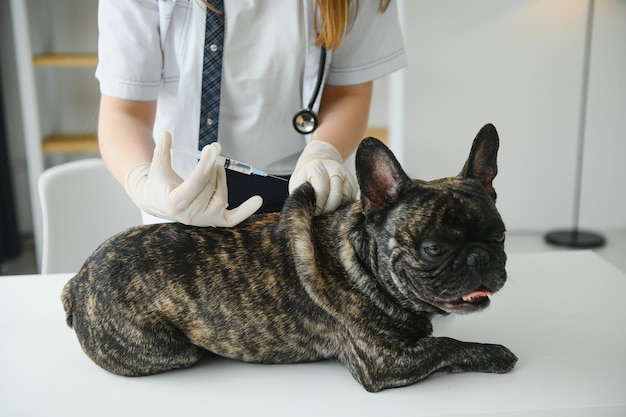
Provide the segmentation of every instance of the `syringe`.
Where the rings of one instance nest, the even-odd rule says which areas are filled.
[[[272,178],[284,181],[288,181],[288,179],[272,175],[264,171],[252,167],[251,165],[243,163],[239,161],[219,155],[216,160],[217,164],[221,165],[226,169],[249,175],[255,175]],[[172,151],[181,153],[196,157],[199,160],[201,156],[201,151],[190,149],[185,147],[175,146],[171,146]]]

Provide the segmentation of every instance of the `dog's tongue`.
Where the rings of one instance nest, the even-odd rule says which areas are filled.
[[[492,295],[492,292],[484,288],[481,288],[477,290],[467,294],[466,295],[462,297],[463,301],[470,303],[473,303],[478,302],[484,299],[484,298]]]

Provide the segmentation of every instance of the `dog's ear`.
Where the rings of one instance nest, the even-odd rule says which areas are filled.
[[[495,200],[497,195],[493,185],[493,180],[496,176],[498,171],[497,164],[497,156],[499,145],[499,138],[495,127],[491,124],[486,124],[479,132],[474,140],[470,154],[468,159],[459,175],[464,178],[471,178],[479,180],[490,196]]]
[[[357,178],[361,191],[361,204],[363,213],[367,216],[379,213],[383,210],[393,205],[397,200],[402,190],[411,185],[412,181],[406,174],[393,154],[382,142],[375,138],[369,137],[360,142],[356,155],[356,170]]]

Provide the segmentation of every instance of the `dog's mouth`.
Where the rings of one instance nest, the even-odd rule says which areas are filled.
[[[477,290],[471,292],[462,297],[462,301],[468,303],[479,303],[485,300],[490,298],[487,298],[492,295],[492,292],[485,288],[486,287],[482,287]]]
[[[490,302],[489,296],[493,294],[490,290],[484,287],[480,287],[480,288],[469,293],[456,300],[440,301],[436,303],[437,307],[449,313],[453,313],[462,314],[477,311],[486,308]]]

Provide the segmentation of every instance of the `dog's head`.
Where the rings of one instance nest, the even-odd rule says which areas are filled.
[[[382,286],[407,308],[420,311],[455,313],[469,313],[483,309],[489,305],[489,296],[501,289],[506,280],[504,242],[505,226],[495,206],[496,193],[493,187],[493,180],[497,173],[498,133],[493,125],[487,125],[480,130],[474,142],[468,159],[459,176],[431,181],[411,180],[388,148],[375,138],[367,138],[361,143],[356,156],[357,176],[361,190],[361,208],[370,241],[375,242],[376,274]]]

